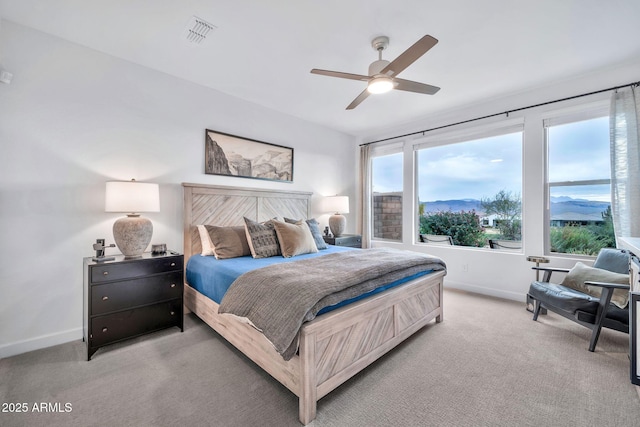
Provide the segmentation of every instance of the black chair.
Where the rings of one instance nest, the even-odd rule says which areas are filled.
[[[623,309],[611,303],[611,298],[615,289],[624,289],[629,290],[629,284],[599,282],[587,280],[583,284],[600,287],[602,291],[599,298],[563,285],[550,282],[552,272],[569,273],[570,269],[549,267],[531,267],[544,273],[543,280],[532,282],[529,289],[528,296],[534,303],[534,311],[533,320],[536,321],[542,307],[592,330],[589,346],[589,351],[594,352],[602,326],[629,334],[629,312],[628,305]],[[624,250],[606,248],[600,251],[592,267],[622,274],[629,274],[629,253]]]
[[[425,243],[450,246],[448,245],[454,245],[452,237],[448,235],[441,235],[423,234],[419,234],[419,241]]]
[[[509,240],[489,239],[488,241],[491,249],[504,250],[522,250],[522,241]]]

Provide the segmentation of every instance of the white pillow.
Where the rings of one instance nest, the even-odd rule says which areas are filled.
[[[198,225],[197,228],[199,232],[202,250],[201,253],[202,256],[215,256],[214,250],[214,246],[212,242],[208,231],[205,225]]]

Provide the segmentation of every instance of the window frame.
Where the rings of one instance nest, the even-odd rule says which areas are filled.
[[[595,256],[583,254],[575,254],[551,251],[551,188],[555,187],[589,185],[611,185],[611,178],[605,179],[578,180],[549,182],[549,168],[550,164],[549,153],[549,127],[558,126],[592,120],[610,116],[609,105],[608,101],[602,100],[555,112],[550,112],[542,117],[545,159],[544,172],[544,244],[544,256],[561,256],[571,258],[583,258],[594,259]]]
[[[524,253],[525,231],[524,191],[525,185],[524,179],[525,131],[525,125],[523,116],[513,118],[503,118],[497,121],[478,125],[477,123],[452,130],[437,131],[425,136],[420,136],[413,141],[413,208],[412,215],[413,221],[412,244],[426,246],[430,244],[420,242],[419,235],[420,223],[418,206],[419,202],[419,166],[418,159],[420,150],[474,141],[514,133],[520,133],[520,166],[521,184],[520,193],[522,202],[521,207],[521,249],[504,250],[500,252]],[[466,250],[478,250],[495,251],[488,247],[480,247],[453,245],[450,247]]]
[[[399,240],[377,237],[374,235],[375,231],[374,222],[374,203],[373,178],[374,170],[373,166],[374,158],[379,157],[383,157],[398,154],[402,154],[402,159],[401,164],[402,168],[401,172],[402,180],[402,187],[401,191],[404,197],[406,184],[405,181],[404,142],[405,141],[397,141],[373,147],[370,157],[371,164],[370,185],[371,190],[367,200],[371,214],[369,228],[370,226],[370,239],[372,242],[395,243],[403,243],[404,239],[403,240],[404,230]],[[404,199],[403,201],[403,212],[404,210]],[[402,225],[404,229],[404,220]],[[402,214],[404,218],[404,211]]]

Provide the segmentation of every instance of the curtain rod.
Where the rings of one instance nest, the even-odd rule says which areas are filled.
[[[428,132],[477,121],[493,117],[504,115],[508,115],[511,113],[542,106],[570,100],[592,95],[620,89],[625,87],[640,86],[640,81],[635,82],[600,90],[555,100],[541,103],[497,113],[487,115],[454,123],[414,132],[392,137],[382,139],[361,144],[359,145],[362,146],[387,141],[399,138],[421,134]]]

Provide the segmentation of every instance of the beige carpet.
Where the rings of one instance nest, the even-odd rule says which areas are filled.
[[[629,382],[628,335],[608,330],[603,331],[595,354],[587,351],[589,331],[552,313],[534,323],[522,304],[447,289],[444,300],[444,323],[429,325],[392,352],[321,400],[314,426],[640,426],[640,401],[636,388]],[[27,403],[28,413],[0,413],[0,426],[298,426],[296,397],[225,342],[207,326],[190,315],[185,320],[185,333],[180,333],[176,328],[98,350],[92,361],[87,362],[84,344],[79,341],[0,360],[0,401],[4,404]],[[51,409],[70,412],[33,412],[33,404],[47,403]]]

